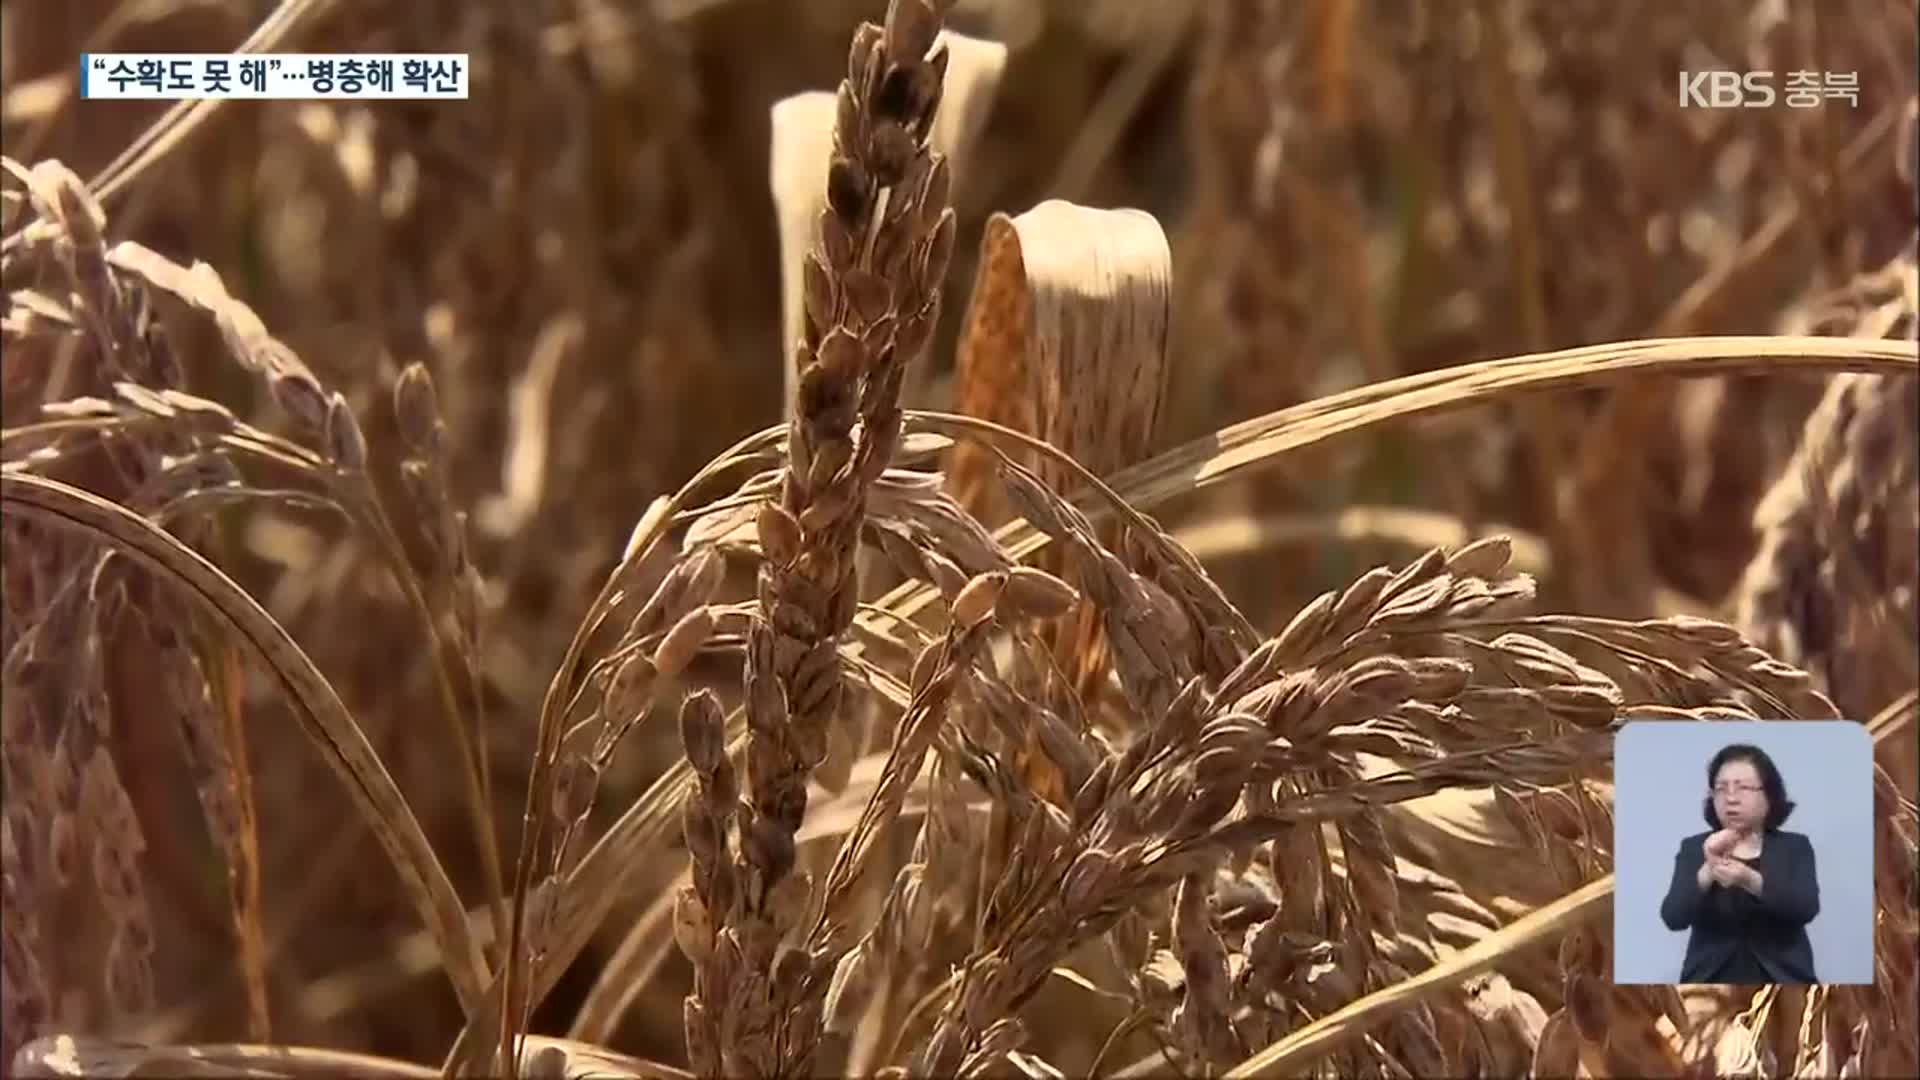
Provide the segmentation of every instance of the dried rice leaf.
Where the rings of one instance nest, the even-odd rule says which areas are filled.
[[[233,864],[228,869],[231,912],[235,925],[237,951],[247,994],[251,1038],[269,1038],[269,964],[261,890],[262,859],[259,841],[258,813],[251,762],[245,737],[243,657],[229,639],[205,644],[210,690],[219,718],[234,806],[238,813],[237,835],[231,838]]]
[[[986,226],[974,290],[956,360],[958,411],[1040,437],[1103,477],[1141,458],[1152,449],[1169,373],[1167,346],[1170,311],[1171,255],[1164,232],[1152,215],[1132,209],[1097,209],[1051,199],[1016,217],[995,213]],[[997,516],[985,493],[994,473],[994,457],[977,446],[962,444],[952,453],[952,486],[963,506],[985,521]],[[1016,454],[1057,490],[1068,478],[1057,462]]]
[[[186,588],[194,600],[245,636],[287,690],[305,729],[344,784],[399,873],[405,891],[434,935],[459,1000],[470,1013],[488,979],[487,967],[458,896],[415,815],[366,736],[312,660],[252,597],[205,559],[145,519],[112,502],[65,484],[28,474],[6,474],[0,478],[0,500],[9,508],[90,533],[164,578]]]
[[[1386,422],[1439,414],[1540,392],[1591,387],[1649,375],[1770,374],[1853,371],[1914,374],[1920,367],[1909,343],[1832,338],[1756,336],[1650,339],[1611,343],[1484,361],[1371,384],[1246,421],[1176,449],[1114,477],[1110,485],[1128,501],[1143,507],[1211,485],[1286,452]]]
[[[803,275],[805,258],[818,241],[818,218],[826,200],[827,172],[820,164],[832,156],[837,95],[828,91],[809,91],[778,100],[771,109],[770,181],[777,217],[781,253],[782,305],[781,367],[784,382],[783,409],[790,416],[795,397],[798,372],[792,354],[802,334],[804,303]]]
[[[556,316],[541,331],[534,343],[526,370],[517,377],[508,393],[510,438],[503,461],[501,491],[480,503],[478,525],[495,537],[515,536],[538,514],[543,496],[553,417],[551,413],[555,383],[563,363],[577,353],[585,338],[586,326],[576,314]]]
[[[1508,564],[1515,570],[1543,579],[1552,575],[1551,551],[1541,537],[1502,522],[1470,524],[1451,514],[1418,508],[1383,505],[1350,505],[1323,513],[1276,512],[1255,517],[1237,509],[1194,518],[1172,529],[1173,538],[1200,563],[1207,564],[1228,557],[1267,553],[1282,546],[1329,542],[1395,543],[1420,551],[1436,548],[1456,548],[1489,536],[1506,536],[1514,549]]]
[[[1142,513],[1169,499],[1222,483],[1244,472],[1273,467],[1283,455],[1377,426],[1493,404],[1522,395],[1612,385],[1624,379],[1653,376],[1776,375],[1861,371],[1913,375],[1920,367],[1908,343],[1824,337],[1726,336],[1620,341],[1464,364],[1371,384],[1252,418],[1125,468],[1107,482],[1114,494]],[[966,437],[1007,438],[972,416],[911,412],[908,429]],[[996,538],[1014,559],[1028,558],[1052,542],[1026,521],[1016,521],[996,529]],[[897,617],[912,617],[938,598],[936,590],[909,581],[879,601]],[[1089,500],[1082,507],[1095,522],[1113,515],[1114,506]],[[874,616],[862,615],[861,622],[874,627]]]
[[[23,1047],[15,1057],[13,1077],[90,1078],[109,1076],[160,1076],[184,1078],[229,1078],[321,1080],[325,1078],[380,1080],[431,1080],[438,1074],[418,1064],[365,1054],[314,1047],[241,1044],[146,1046],[93,1038],[60,1035],[41,1038]]]
[[[951,191],[959,192],[969,158],[988,120],[1008,58],[1008,48],[1004,43],[943,30],[937,39],[949,50],[949,60],[940,103],[929,138],[930,146],[948,160],[953,180]]]

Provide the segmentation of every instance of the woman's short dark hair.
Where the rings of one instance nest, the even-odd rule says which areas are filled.
[[[1720,769],[1730,762],[1743,760],[1751,764],[1758,775],[1769,806],[1763,825],[1763,831],[1772,831],[1782,826],[1796,805],[1787,798],[1783,777],[1775,764],[1765,751],[1751,744],[1729,744],[1716,753],[1707,766],[1707,782],[1710,789],[1714,786]],[[1703,802],[1704,817],[1710,828],[1717,831],[1724,827],[1715,810],[1711,792]]]

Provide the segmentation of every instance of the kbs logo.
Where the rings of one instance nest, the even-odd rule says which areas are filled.
[[[1760,108],[1773,106],[1777,96],[1772,84],[1773,72],[1758,71],[1742,74],[1730,71],[1707,71],[1689,72],[1681,71],[1679,85],[1679,103],[1681,107],[1720,108]]]
[[[1679,104],[1681,108],[1768,108],[1782,100],[1789,108],[1804,109],[1817,107],[1826,99],[1844,100],[1851,106],[1858,108],[1859,81],[1858,72],[1793,71],[1787,73],[1783,92],[1775,90],[1775,73],[1771,71],[1738,72],[1715,70],[1679,73]]]

